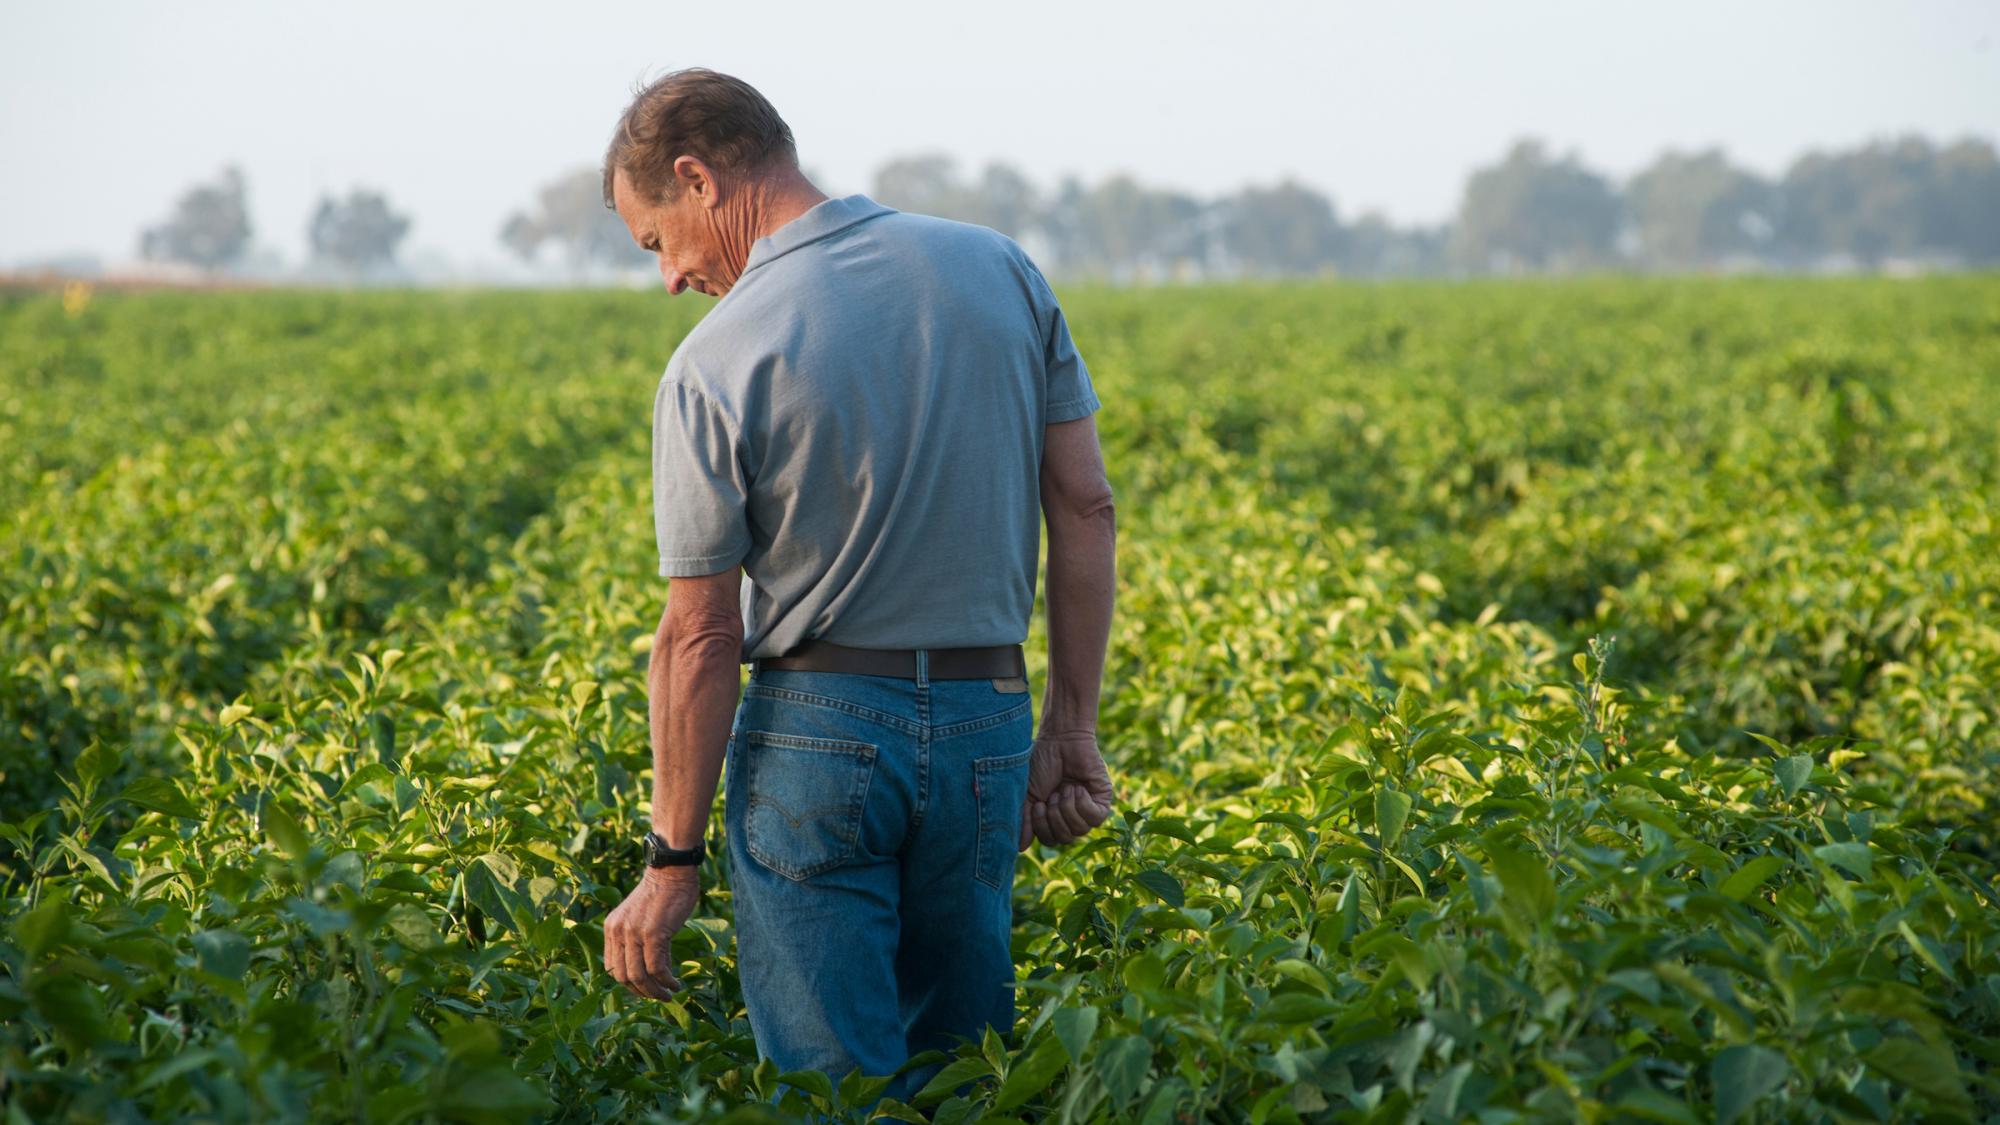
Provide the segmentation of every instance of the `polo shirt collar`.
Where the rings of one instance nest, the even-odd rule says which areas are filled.
[[[863,221],[895,210],[859,193],[842,197],[825,199],[769,234],[754,241],[746,259],[743,275],[748,274],[762,264]]]

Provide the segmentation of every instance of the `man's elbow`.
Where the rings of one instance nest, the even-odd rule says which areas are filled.
[[[1115,497],[1108,488],[1088,501],[1080,508],[1080,517],[1084,519],[1098,521],[1115,528],[1116,518]]]
[[[666,630],[669,651],[675,661],[710,661],[733,664],[739,663],[744,635],[742,621],[739,615],[731,613],[696,612],[668,619]]]
[[[1101,526],[1107,531],[1115,533],[1116,519],[1115,495],[1106,488],[1075,498],[1065,498],[1047,507],[1047,518],[1052,532],[1077,527]]]

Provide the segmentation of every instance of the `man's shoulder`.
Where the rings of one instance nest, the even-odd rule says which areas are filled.
[[[894,288],[931,285],[941,270],[969,285],[991,284],[1005,277],[1024,284],[1035,266],[1014,239],[988,226],[917,212],[891,209],[761,266],[705,317],[688,339],[695,347],[733,351],[750,338],[770,339],[775,328],[829,302],[843,302],[872,283]]]
[[[688,389],[710,400],[725,402],[733,398],[732,388],[725,381],[726,374],[737,367],[730,357],[727,333],[717,331],[724,326],[714,317],[719,308],[713,310],[693,327],[675,348],[668,361],[660,381],[661,389],[673,384]]]
[[[782,281],[774,285],[765,280],[755,287],[765,299],[790,297],[795,286],[806,284],[831,268],[852,268],[851,250],[856,243],[886,249],[892,252],[881,264],[892,269],[903,252],[925,257],[949,252],[961,259],[972,253],[1018,261],[1026,261],[1026,255],[1012,238],[992,227],[920,212],[886,208],[827,236],[815,240],[757,268],[756,272]]]
[[[767,300],[756,285],[736,288],[715,303],[687,333],[676,347],[667,369],[667,378],[677,378],[703,389],[698,383],[704,373],[727,370],[744,358],[744,350],[770,341],[775,327],[771,317],[784,313],[786,302]]]
[[[964,252],[982,252],[1015,261],[1024,261],[1027,257],[1014,239],[1000,231],[986,225],[917,212],[895,211],[879,218],[866,226],[877,228],[873,233],[876,237],[901,237],[933,247],[947,247]]]
[[[668,366],[667,376],[709,393],[726,394],[729,388],[712,382],[742,368],[759,353],[781,348],[798,336],[796,329],[827,303],[851,300],[853,273],[833,274],[854,269],[854,259],[842,257],[842,247],[851,239],[866,239],[889,253],[870,257],[883,285],[915,285],[926,272],[941,268],[991,281],[1003,274],[1024,285],[1036,266],[1013,238],[988,226],[921,213],[892,209],[759,267],[705,314],[682,340]],[[982,262],[987,271],[967,268]]]
[[[895,271],[898,284],[949,290],[985,305],[1012,305],[1017,297],[1025,297],[1028,308],[1039,308],[1037,289],[1046,285],[1030,255],[1009,235],[985,225],[916,212],[897,211],[864,225],[877,228],[874,237],[891,251],[883,256],[885,268]]]

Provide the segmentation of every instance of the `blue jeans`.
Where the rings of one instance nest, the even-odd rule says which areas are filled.
[[[953,1049],[962,1037],[977,1040],[987,1025],[1006,1036],[1015,1024],[1014,969],[1010,948],[1012,887],[1033,736],[1029,694],[1022,680],[928,678],[928,653],[919,652],[916,679],[754,667],[731,730],[724,786],[725,822],[740,980],[757,1050],[783,1071],[817,1069],[837,1081],[855,1067],[870,1075],[888,1075],[918,1051]],[[941,1068],[934,1063],[902,1074],[884,1095],[907,1099]]]

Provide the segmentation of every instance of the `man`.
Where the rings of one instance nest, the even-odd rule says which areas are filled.
[[[829,199],[799,172],[791,131],[756,90],[728,75],[691,68],[642,88],[620,119],[604,162],[604,195],[639,246],[656,254],[665,288],[721,298],[674,352],[655,396],[653,489],[661,576],[673,579],[648,666],[655,771],[648,869],[605,925],[607,970],[637,996],[667,999],[677,988],[669,942],[696,906],[707,821],[725,758],[724,824],[742,990],[759,1053],[784,1070],[893,1074],[913,1054],[1014,1025],[1011,895],[1016,856],[1031,840],[1067,845],[1102,823],[1115,796],[1093,733],[1115,587],[1113,499],[1090,415],[1100,405],[1049,285],[1015,242],[984,227],[896,211],[859,194]],[[1043,518],[1048,526],[1049,669],[1039,733],[1034,732],[1024,657]],[[904,1071],[889,1095],[908,1096],[937,1070],[936,1063]],[[752,667],[738,707],[739,663]]]

